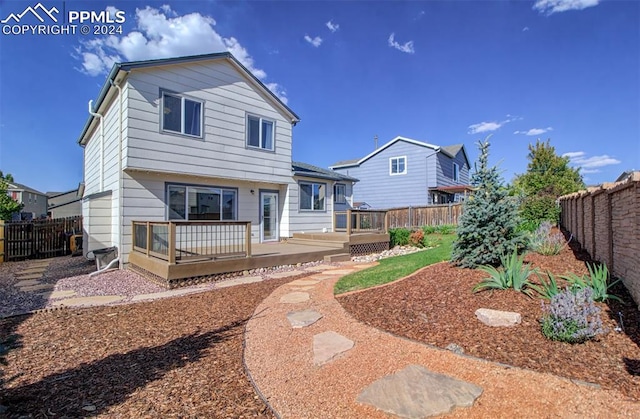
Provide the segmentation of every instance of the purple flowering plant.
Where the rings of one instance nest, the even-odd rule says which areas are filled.
[[[581,343],[594,338],[599,335],[605,333],[600,315],[601,311],[599,307],[595,305],[593,298],[593,290],[588,287],[574,291],[568,288],[552,297],[549,305],[542,302],[543,316],[541,320],[543,333],[548,339],[571,343]]]

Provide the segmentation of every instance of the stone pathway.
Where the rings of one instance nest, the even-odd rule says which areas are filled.
[[[451,414],[457,417],[483,418],[500,416],[501,411],[514,413],[519,417],[567,417],[589,417],[590,405],[618,399],[620,394],[577,385],[565,378],[505,366],[461,355],[394,336],[358,322],[344,311],[333,295],[333,286],[344,273],[373,266],[353,263],[340,267],[324,267],[308,277],[290,282],[278,288],[257,307],[254,315],[245,326],[245,363],[255,385],[273,409],[283,418],[333,418],[346,417],[387,418],[391,417],[420,418]],[[518,397],[534,397],[539,406],[537,411],[518,411]],[[640,411],[640,405],[612,403],[619,410],[611,413],[612,417]],[[525,392],[512,393],[508,389],[529,384],[543,391],[533,396]]]

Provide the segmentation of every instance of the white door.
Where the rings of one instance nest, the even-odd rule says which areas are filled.
[[[272,241],[276,241],[279,239],[278,234],[278,194],[270,192],[260,192],[261,210],[260,218],[261,230],[261,242]]]

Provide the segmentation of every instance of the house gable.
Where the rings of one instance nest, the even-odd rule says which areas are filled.
[[[418,146],[434,150],[440,149],[440,147],[427,143],[400,136],[398,136],[393,139],[364,157],[360,159],[352,160],[340,161],[329,167],[332,169],[344,168],[349,167],[358,166],[362,164],[376,155],[382,152],[388,148],[401,141]]]

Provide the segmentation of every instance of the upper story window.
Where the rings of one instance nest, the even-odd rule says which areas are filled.
[[[249,115],[247,118],[247,146],[272,151],[274,150],[274,121],[268,120],[260,117]]]
[[[453,163],[453,175],[452,177],[455,182],[458,182],[459,180],[459,166],[457,163]]]
[[[162,130],[165,131],[198,137],[202,137],[203,113],[203,104],[202,102],[171,93],[162,92],[162,107],[163,111],[162,120]]]
[[[168,185],[167,192],[168,220],[236,220],[237,192],[235,189],[228,189],[212,187],[191,186],[183,185]]]
[[[299,206],[300,210],[319,211],[325,211],[326,184],[320,183],[300,182],[299,185],[300,191]]]
[[[334,187],[334,202],[337,203],[342,204],[346,203],[346,185],[344,184],[336,184]]]
[[[407,172],[406,155],[401,157],[394,157],[389,159],[390,165],[390,175],[399,175],[406,174]]]

